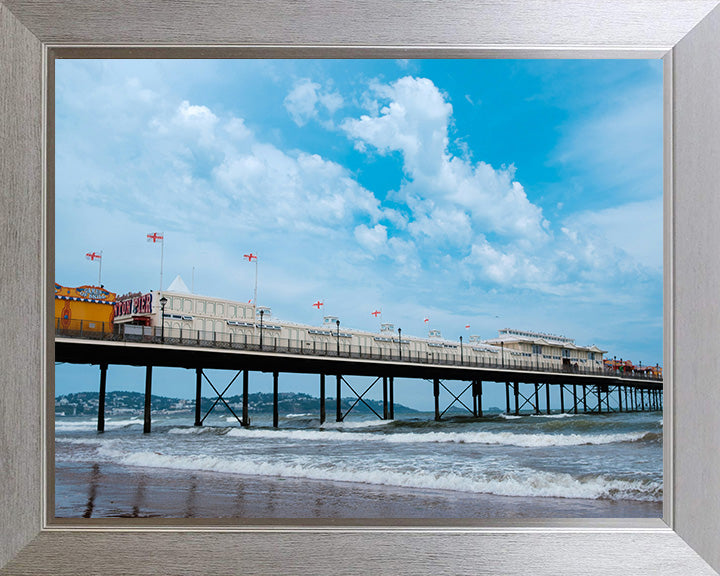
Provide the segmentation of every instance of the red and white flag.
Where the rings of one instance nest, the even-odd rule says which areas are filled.
[[[470,329],[470,325],[468,323],[466,326],[465,324],[465,329],[469,330]]]
[[[425,324],[429,323],[429,318],[427,317],[424,318],[424,323],[427,323]]]
[[[377,316],[381,314],[381,311],[375,310],[370,314],[377,318]]]
[[[164,238],[162,233],[160,233],[154,232],[156,233],[147,234],[147,241],[150,242],[156,243],[158,242],[162,242]]]
[[[257,260],[257,255],[256,255],[251,252],[250,254],[245,254],[242,256],[250,262],[252,262],[253,260]]]
[[[85,255],[87,259],[91,261],[100,260],[102,257],[102,255],[98,253],[94,252],[90,252]]]
[[[312,304],[312,306],[317,308],[319,310],[325,304],[319,300]]]

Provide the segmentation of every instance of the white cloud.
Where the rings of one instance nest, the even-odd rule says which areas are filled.
[[[493,257],[495,267],[483,276],[501,284],[506,283],[517,276],[517,272],[510,273],[511,268],[518,268],[522,262],[525,271],[543,268],[539,259],[537,264],[528,264],[534,253],[550,241],[549,222],[544,218],[540,207],[530,202],[522,185],[514,179],[515,171],[513,166],[496,169],[484,162],[472,163],[468,156],[458,157],[449,152],[448,147],[453,108],[446,96],[429,79],[406,76],[390,84],[372,84],[371,90],[374,100],[368,96],[365,100],[370,114],[344,120],[341,127],[359,150],[374,150],[384,155],[398,152],[402,155],[404,171],[407,177],[394,197],[408,206],[410,214],[407,229],[411,238],[405,239],[432,251],[444,246],[452,246],[462,253],[483,252],[488,256],[502,254],[503,258]],[[525,279],[538,276],[523,274]],[[492,244],[486,239],[492,235]]]
[[[387,232],[387,228],[381,224],[376,224],[374,227],[370,228],[363,223],[355,228],[354,235],[362,247],[374,254],[379,254],[385,252],[388,238]]]
[[[662,244],[663,238],[662,197],[652,200],[633,202],[596,211],[585,211],[565,220],[563,231],[576,249],[585,252],[585,258],[604,268],[607,264],[607,254],[611,252],[618,254],[618,265],[626,269],[640,268],[655,273],[662,272]]]
[[[284,101],[285,107],[290,114],[293,120],[297,125],[302,127],[311,120],[318,120],[319,116],[319,104],[323,107],[327,113],[331,116],[342,107],[344,102],[342,97],[339,93],[322,90],[321,85],[306,78],[297,82]]]

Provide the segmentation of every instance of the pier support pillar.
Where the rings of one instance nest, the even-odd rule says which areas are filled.
[[[482,380],[477,382],[478,386],[478,415],[479,417],[483,417],[483,409],[482,400],[483,388],[483,384]]]
[[[152,380],[152,366],[148,365],[146,368],[145,391],[144,406],[144,422],[143,433],[151,433],[151,402]]]
[[[561,413],[565,414],[564,394],[565,389],[565,385],[564,384],[560,384],[560,401]]]
[[[278,372],[273,372],[273,427],[277,429],[279,422],[279,401],[278,380],[279,376]]]
[[[643,411],[645,411],[645,405],[644,390],[640,388],[641,409]]]
[[[472,394],[473,402],[473,416],[477,418],[478,414],[477,382],[476,380],[472,380],[471,390]]]
[[[598,414],[602,412],[601,399],[601,388],[599,384],[598,384],[596,388],[598,405],[597,403]]]
[[[506,381],[505,385],[506,399],[506,414],[510,415],[510,383]],[[517,410],[517,399],[516,401],[516,412]]]
[[[106,382],[108,364],[100,364],[100,378],[99,397],[98,412],[97,431],[100,433],[104,432],[105,414]]]
[[[538,396],[539,386],[536,382],[534,385],[534,397],[535,409],[535,413],[537,416],[540,412],[539,407],[539,401]]]
[[[587,413],[587,394],[586,385],[582,384],[583,405],[583,409],[584,413]]]
[[[325,383],[325,374],[320,374],[320,425],[324,424],[326,417],[326,409],[325,400],[326,396]]]
[[[342,420],[341,392],[341,382],[342,377],[339,373],[336,377],[336,422],[341,422]]]
[[[202,426],[201,413],[201,403],[202,395],[201,397],[202,383],[202,368],[196,368],[196,383],[195,406],[195,417],[194,426]]]
[[[389,418],[394,421],[394,377],[390,376],[389,379]]]
[[[546,383],[545,385],[546,397],[546,414],[550,415],[551,411],[550,390],[550,384]]]
[[[383,420],[388,420],[388,381],[387,376],[383,376]]]
[[[246,368],[243,372],[243,388],[242,395],[243,401],[242,424],[243,427],[249,427],[250,422],[249,421],[249,372]]]
[[[439,405],[440,385],[440,381],[436,377],[433,381],[433,389],[435,412],[435,421],[440,421],[440,409]]]
[[[618,410],[621,414],[623,410],[622,397],[622,387],[618,385]]]
[[[574,414],[578,414],[578,410],[577,403],[578,405],[577,392],[577,385],[573,383],[573,398]]]
[[[515,408],[515,412],[514,410],[515,415],[519,415],[519,383],[515,381],[514,386],[514,392]]]

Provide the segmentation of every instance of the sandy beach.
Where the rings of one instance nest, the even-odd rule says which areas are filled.
[[[110,464],[58,463],[56,470],[56,518],[158,517],[167,518],[262,518],[274,519],[291,518],[460,518],[515,518],[568,517],[577,518],[662,517],[662,504],[658,502],[619,501],[532,497],[510,497],[437,490],[427,490],[377,486],[356,483],[250,476],[205,472],[119,466]]]

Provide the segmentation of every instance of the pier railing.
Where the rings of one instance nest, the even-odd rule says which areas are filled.
[[[342,332],[339,337],[328,336],[322,340],[287,339],[276,336],[273,328],[266,328],[263,334],[243,334],[164,327],[129,325],[114,325],[108,323],[57,319],[55,329],[56,337],[155,344],[177,345],[313,356],[335,357],[381,361],[520,370],[526,371],[596,375],[614,375],[635,380],[657,382],[663,379],[649,372],[624,372],[620,370],[611,370],[588,360],[570,358],[570,365],[546,361],[541,355],[521,356],[514,350],[508,348],[496,353],[475,350],[472,343],[465,345],[459,344],[446,351],[420,351],[408,349],[410,340],[394,338],[383,346],[367,346],[346,343]]]

